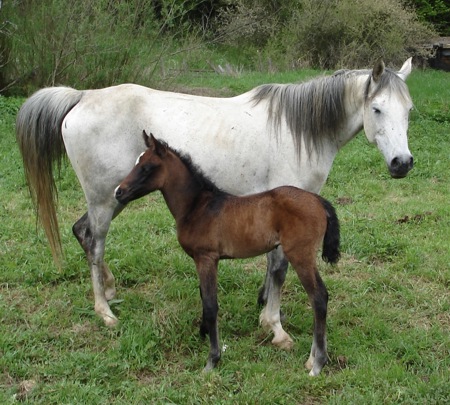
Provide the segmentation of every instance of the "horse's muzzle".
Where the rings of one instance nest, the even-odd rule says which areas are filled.
[[[390,165],[389,166],[389,171],[392,177],[395,178],[401,178],[406,177],[406,176],[411,169],[412,169],[414,164],[414,160],[412,156],[409,156],[405,157],[396,157],[392,160]]]

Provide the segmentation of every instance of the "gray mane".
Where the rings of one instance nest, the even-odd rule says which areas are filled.
[[[253,101],[255,105],[264,100],[268,100],[268,118],[277,134],[284,120],[293,135],[299,154],[302,136],[309,154],[313,149],[319,153],[325,140],[336,141],[336,137],[347,120],[345,102],[347,88],[346,83],[361,75],[369,75],[365,86],[364,99],[367,99],[367,93],[370,82],[371,70],[340,70],[329,76],[320,77],[309,81],[297,84],[265,84],[254,89]],[[392,87],[394,91],[400,91],[403,95],[407,89],[403,81],[393,72],[386,69],[381,79],[377,92],[383,88]]]

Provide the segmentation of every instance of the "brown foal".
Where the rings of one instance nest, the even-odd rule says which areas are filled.
[[[305,363],[312,376],[318,375],[327,361],[326,332],[326,322],[328,295],[326,288],[317,270],[317,253],[322,243],[322,257],[326,262],[335,263],[339,260],[339,223],[334,209],[330,203],[318,195],[290,186],[281,187],[262,193],[241,197],[231,195],[220,190],[193,165],[189,158],[180,154],[144,131],[143,136],[148,149],[139,157],[135,166],[129,174],[115,190],[115,197],[122,205],[156,190],[160,190],[176,222],[178,241],[182,247],[194,260],[199,278],[203,312],[200,332],[202,336],[209,334],[210,350],[204,371],[213,369],[221,357],[218,328],[217,275],[218,260],[228,258],[245,258],[260,255],[280,246],[294,269],[307,293],[314,312],[314,334],[309,360]],[[292,347],[292,340],[281,326],[279,312],[266,307],[261,315],[262,325],[274,331],[273,343],[284,348]]]

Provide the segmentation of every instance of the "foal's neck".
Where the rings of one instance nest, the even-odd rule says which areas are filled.
[[[187,217],[194,209],[203,198],[214,198],[214,194],[220,191],[207,179],[200,173],[196,172],[194,166],[189,162],[187,163],[174,153],[172,152],[165,158],[169,160],[167,165],[168,171],[168,175],[163,187],[161,189],[164,198],[169,209],[177,223]]]

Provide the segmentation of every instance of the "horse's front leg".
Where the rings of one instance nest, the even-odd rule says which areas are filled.
[[[113,215],[107,211],[100,211],[100,215],[95,215],[93,211],[91,214],[96,220],[91,220],[90,214],[86,213],[73,227],[73,232],[86,254],[91,273],[95,303],[94,305],[95,311],[104,321],[107,326],[113,326],[117,324],[118,320],[111,310],[107,300],[114,298],[116,291],[114,277],[106,264],[103,260],[104,254],[106,237],[109,227]]]
[[[208,359],[203,371],[207,372],[213,369],[219,361],[221,356],[219,345],[219,337],[217,317],[218,312],[217,289],[217,272],[218,258],[202,255],[193,257],[194,259],[200,283],[200,291],[203,309],[202,316],[202,320],[200,328],[200,333],[202,337],[209,333],[210,349]]]
[[[272,343],[280,348],[289,350],[292,346],[293,342],[289,335],[283,329],[281,323],[281,318],[282,314],[280,310],[281,294],[281,290],[286,277],[288,262],[283,252],[281,246],[267,254],[268,261],[266,277],[264,286],[261,288],[259,296],[258,303],[265,306],[262,311],[260,317],[260,323],[266,330],[270,330],[274,333],[274,337]]]

